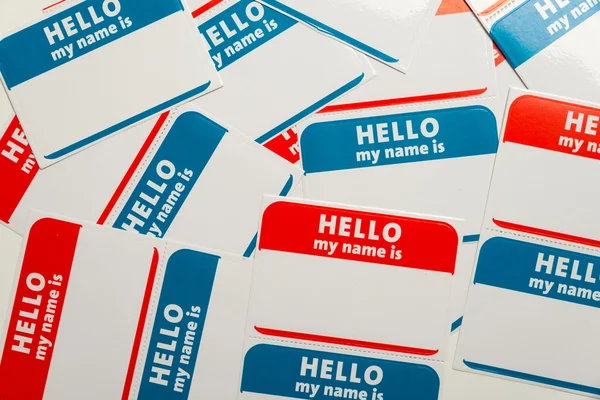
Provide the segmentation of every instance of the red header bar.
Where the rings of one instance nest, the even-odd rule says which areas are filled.
[[[293,164],[298,163],[300,159],[298,138],[298,134],[291,128],[286,131],[276,136],[263,145],[263,146]]]
[[[458,244],[458,234],[452,226],[444,222],[359,211],[279,201],[270,205],[264,212],[260,236],[259,250],[271,250],[380,264],[401,267],[450,273],[454,273]]]
[[[15,116],[9,124],[7,129],[0,138],[0,176],[2,176],[4,188],[2,196],[0,196],[0,220],[8,224],[11,217],[30,185],[39,170],[39,168],[17,117]]]
[[[0,386],[0,400],[42,400],[55,343],[78,237],[81,226],[75,224],[48,218],[37,221],[31,228],[27,242],[6,337],[0,368],[0,375],[2,382]]]
[[[515,100],[510,107],[503,142],[510,142],[587,158],[600,159],[600,109],[537,96],[531,95],[524,95]]]

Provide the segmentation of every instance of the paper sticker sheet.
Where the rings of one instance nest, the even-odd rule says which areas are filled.
[[[336,39],[398,70],[406,72],[434,15],[442,0],[404,0],[400,2],[392,0],[372,0],[366,3],[359,0],[344,1],[328,0],[259,0],[263,3],[283,12],[320,32]]]
[[[596,0],[467,0],[507,59],[530,89],[549,92],[590,101],[597,101],[600,95],[600,57],[590,39],[600,36],[600,6]]]
[[[25,130],[29,132],[28,137],[39,164],[43,168],[114,134],[170,108],[220,87],[221,81],[206,52],[206,47],[194,26],[189,10],[182,0],[153,0],[140,3],[132,0],[95,0],[66,2],[52,8],[36,21],[6,34],[0,41],[0,74],[12,104]]]
[[[454,367],[464,370],[562,389],[587,396],[600,397],[600,348],[596,337],[600,327],[598,308],[600,293],[598,289],[600,236],[594,221],[598,219],[598,192],[593,182],[599,174],[600,147],[597,137],[600,115],[600,106],[534,92],[513,89],[510,94],[502,141],[498,153],[485,215],[476,269],[470,289]]]
[[[250,255],[253,251],[261,198],[263,194],[286,195],[300,181],[301,171],[242,135],[219,124],[191,106],[163,114],[157,119],[134,128],[48,169],[39,171],[28,147],[26,139],[17,119],[13,117],[0,140],[0,167],[7,183],[5,194],[0,201],[0,220],[18,233],[24,234],[27,214],[31,208],[69,215],[122,229],[194,243],[198,242],[236,254]],[[108,155],[111,163],[105,163]]]
[[[224,87],[210,96],[196,100],[194,105],[232,126],[291,162],[298,162],[297,137],[289,128],[338,97],[370,80],[374,76],[374,72],[364,56],[347,47],[316,32],[293,19],[258,2],[247,0],[226,0],[222,1],[197,1],[190,3],[197,7],[193,12],[198,29],[208,44],[210,56],[225,83]]]
[[[437,15],[431,27],[432,34],[447,31],[443,41],[437,36],[426,41],[414,64],[430,65],[423,74],[416,73],[414,80],[409,76],[402,76],[382,65],[395,75],[385,73],[299,125],[302,164],[306,175],[302,185],[306,198],[451,216],[465,219],[465,232],[451,300],[452,331],[460,326],[468,285],[472,270],[498,139],[497,120],[493,111],[499,107],[495,96],[494,69],[491,43],[475,18],[463,7],[462,12]],[[448,69],[439,80],[431,77],[446,57],[462,67]],[[453,59],[451,54],[461,54]]]
[[[248,314],[245,350],[239,399],[270,399],[273,395],[288,398],[324,400],[331,398],[433,400],[439,397],[449,334],[447,302],[459,244],[460,221],[425,216],[357,208],[335,204],[267,197],[264,204]]]
[[[8,318],[1,335],[2,341],[0,367],[3,383],[0,387],[0,397],[7,400],[124,399],[234,399],[238,381],[251,272],[248,260],[209,250],[199,250],[173,242],[144,237],[86,223],[73,222],[58,218],[36,216],[24,243]]]

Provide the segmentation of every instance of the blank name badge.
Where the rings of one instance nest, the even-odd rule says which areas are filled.
[[[203,40],[195,28],[187,5],[181,0],[90,0],[70,2],[56,7],[41,19],[9,34],[0,40],[0,74],[12,104],[22,124],[40,167],[44,168],[94,143],[174,106],[190,100],[221,86],[220,79],[210,59]]]

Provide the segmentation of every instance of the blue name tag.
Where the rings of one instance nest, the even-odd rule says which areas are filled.
[[[485,242],[481,248],[474,283],[497,287],[548,298],[600,308],[600,258],[577,252],[505,238],[495,237]]]
[[[217,70],[223,69],[285,31],[296,24],[295,20],[255,1],[243,0],[233,5],[199,26],[199,30],[205,38],[210,48],[209,53]]]
[[[214,281],[220,257],[190,250],[179,250],[170,256],[167,265],[145,364],[139,395],[139,399],[158,400],[168,400],[187,399],[191,385]]]
[[[186,199],[201,174],[219,145],[227,130],[201,114],[197,112],[189,111],[178,116],[159,148],[154,155],[145,171],[113,225],[116,228],[136,231],[143,234],[149,234],[159,238],[164,236]]]
[[[272,345],[261,344],[250,348],[245,357],[242,378],[241,391],[291,398],[304,399],[327,400],[336,398],[374,400],[396,399],[417,400],[434,400],[438,398],[440,383],[439,375],[429,366],[414,363],[370,358],[358,356]]]
[[[550,0],[529,0],[508,14],[493,25],[490,32],[492,37],[513,67],[518,67],[579,25],[591,17],[600,10],[600,5],[596,0],[580,1],[575,2]]]
[[[184,10],[180,0],[87,0],[2,39],[0,43],[0,71],[9,90],[14,87],[126,36],[177,12]]]
[[[301,135],[300,143],[303,166],[307,174],[314,173],[436,160],[496,153],[498,145],[497,128],[495,116],[489,109],[479,106],[457,108],[361,118],[318,123],[308,126]]]

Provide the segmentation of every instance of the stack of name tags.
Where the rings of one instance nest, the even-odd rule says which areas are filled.
[[[59,0],[8,1],[0,5],[0,76],[6,95],[0,96],[0,223],[23,237],[13,290],[0,336],[0,400],[267,400],[272,399],[443,400],[448,368],[518,381],[600,398],[600,232],[597,228],[599,193],[592,183],[600,174],[600,52],[589,39],[600,36],[600,4],[595,0],[350,0]],[[449,338],[460,332],[455,358]]]

